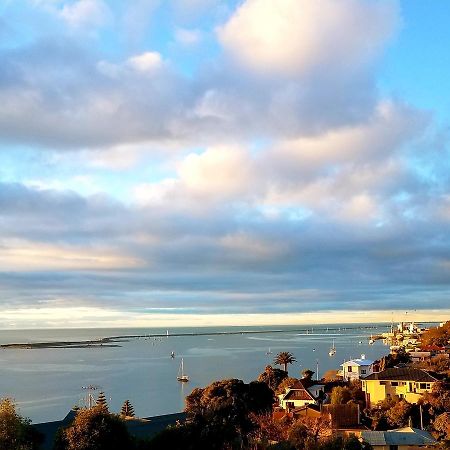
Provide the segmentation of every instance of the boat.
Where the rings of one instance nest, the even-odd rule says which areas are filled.
[[[173,350],[171,353],[171,358],[174,359],[175,358],[175,354]]]
[[[269,348],[267,352],[266,351],[266,355],[271,355],[272,353],[271,349]]]
[[[177,378],[178,381],[183,382],[188,382],[189,380],[189,376],[184,373],[184,365],[183,358],[181,358],[181,361],[179,371]]]
[[[332,346],[329,351],[329,356],[334,356],[336,353],[335,343],[333,339],[333,343]]]
[[[368,343],[371,345],[373,345],[375,341],[373,338],[372,333],[371,335]]]

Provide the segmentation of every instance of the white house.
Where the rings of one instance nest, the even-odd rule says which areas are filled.
[[[347,381],[352,380],[357,380],[363,378],[370,375],[374,372],[373,367],[374,361],[365,358],[364,354],[359,358],[344,362],[342,365],[342,373],[343,379]]]
[[[279,402],[281,407],[286,410],[297,408],[309,404],[316,404],[316,399],[313,395],[304,385],[301,381],[297,381],[295,384],[288,388],[286,388],[284,393],[279,395]]]

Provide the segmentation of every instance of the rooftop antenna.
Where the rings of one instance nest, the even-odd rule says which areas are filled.
[[[93,407],[95,403],[94,392],[100,389],[100,386],[91,384],[86,386],[82,386],[82,390],[86,391],[85,404],[88,409],[90,409]]]

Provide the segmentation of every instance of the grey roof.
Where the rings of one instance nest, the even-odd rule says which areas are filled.
[[[397,380],[409,381],[430,382],[434,382],[439,381],[434,376],[423,370],[406,367],[402,368],[390,368],[383,371],[374,373],[364,378],[364,380],[392,380],[399,381]]]
[[[437,441],[426,431],[414,428],[407,427],[388,431],[361,431],[361,438],[373,446],[392,445],[426,445],[435,444]]]

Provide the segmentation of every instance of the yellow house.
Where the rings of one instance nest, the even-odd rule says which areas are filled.
[[[362,389],[365,393],[367,406],[370,407],[381,401],[397,396],[404,399],[410,403],[416,403],[421,397],[423,393],[431,391],[434,385],[438,380],[427,372],[423,370],[410,368],[390,368],[383,371],[374,373],[363,379],[362,380]]]

